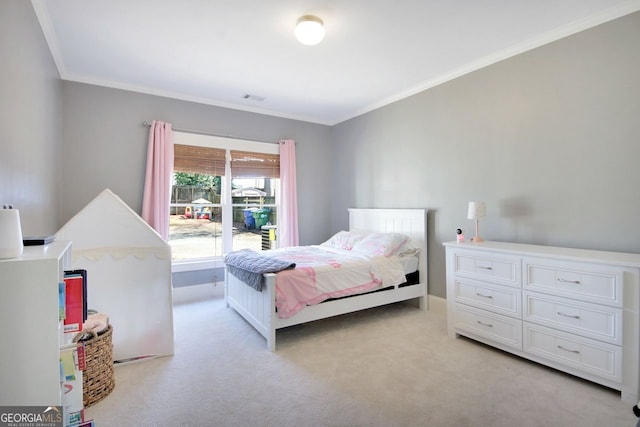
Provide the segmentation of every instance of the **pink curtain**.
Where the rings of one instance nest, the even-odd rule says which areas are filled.
[[[278,247],[299,246],[298,221],[297,194],[296,171],[295,140],[280,140],[280,178],[281,190],[280,211],[278,214]]]
[[[169,210],[171,191],[171,180],[174,158],[172,124],[160,121],[153,121],[150,128],[148,144],[146,170],[145,182],[142,211],[142,218],[167,242],[169,234]]]

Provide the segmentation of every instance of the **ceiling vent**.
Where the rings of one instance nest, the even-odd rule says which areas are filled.
[[[246,94],[242,95],[242,97],[243,99],[252,101],[257,102],[261,102],[266,98],[258,96],[249,94]]]

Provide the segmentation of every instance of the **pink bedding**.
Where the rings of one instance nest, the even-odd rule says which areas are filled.
[[[269,251],[268,255],[297,264],[296,268],[276,273],[276,305],[279,318],[289,318],[308,305],[317,304],[327,299],[362,293],[383,287],[400,284],[405,278],[403,268],[397,257],[370,256],[350,251],[323,246],[306,246],[277,249]]]

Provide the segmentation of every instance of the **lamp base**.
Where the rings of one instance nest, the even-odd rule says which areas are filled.
[[[484,242],[484,238],[483,240],[479,235],[479,220],[477,217],[475,220],[475,236],[471,238],[471,242],[474,243],[479,243]]]

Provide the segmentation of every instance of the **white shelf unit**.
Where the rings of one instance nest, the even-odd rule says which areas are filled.
[[[71,265],[71,243],[66,241],[57,241],[45,246],[27,246],[20,257],[0,260],[0,312],[2,316],[0,327],[3,349],[0,353],[0,377],[3,385],[0,389],[0,404],[22,406],[62,406],[60,367],[60,349],[63,344],[59,318],[58,285],[63,280],[64,270]]]
[[[636,403],[640,393],[640,255],[634,254],[496,242],[468,243],[446,242],[447,305],[448,331],[451,337],[462,335],[520,356],[620,391],[623,400]]]

